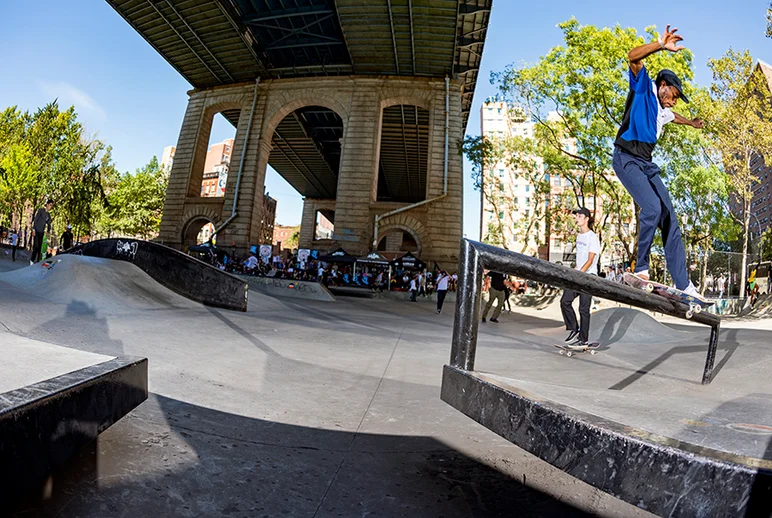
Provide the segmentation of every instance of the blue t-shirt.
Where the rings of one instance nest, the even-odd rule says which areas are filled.
[[[675,117],[669,108],[662,108],[657,97],[656,86],[650,78],[647,70],[644,66],[636,76],[629,69],[629,80],[630,88],[626,102],[623,120],[617,135],[615,146],[632,155],[651,161],[653,151],[664,124],[672,121]]]

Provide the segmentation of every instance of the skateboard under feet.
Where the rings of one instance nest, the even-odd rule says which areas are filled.
[[[573,356],[575,354],[588,352],[593,355],[597,353],[597,351],[600,346],[600,342],[593,342],[583,346],[572,346],[567,344],[563,345],[559,344],[553,344],[553,346],[559,349],[559,355],[565,355],[569,357]]]
[[[689,295],[678,289],[650,280],[642,279],[631,273],[625,273],[623,277],[624,282],[631,286],[667,299],[683,303],[689,308],[685,313],[686,319],[691,319],[695,314],[699,314],[704,308],[713,305],[715,302],[708,301]]]

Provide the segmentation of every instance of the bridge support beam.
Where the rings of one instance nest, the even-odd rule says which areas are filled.
[[[273,80],[189,91],[189,100],[172,166],[159,239],[164,244],[181,249],[191,244],[190,222],[213,221],[216,226],[231,217],[236,178],[242,151],[246,147],[236,216],[218,237],[219,244],[243,257],[250,245],[259,245],[265,172],[275,148],[272,143],[278,123],[296,110],[310,106],[319,106],[335,112],[343,120],[343,133],[335,199],[305,201],[300,236],[300,246],[321,249],[341,246],[353,255],[366,254],[372,247],[375,217],[410,204],[377,200],[383,109],[396,105],[415,106],[429,111],[428,148],[419,151],[426,161],[426,199],[437,197],[443,192],[445,160],[445,126],[446,92],[444,79],[408,77],[359,77],[355,76]],[[401,229],[412,234],[421,248],[421,258],[429,264],[437,263],[449,270],[456,268],[462,229],[463,166],[461,156],[453,150],[448,154],[447,195],[437,200],[382,219],[381,228]],[[214,199],[200,197],[200,187],[213,116],[225,111],[231,120],[239,113],[225,197]],[[449,121],[448,138],[451,146],[464,136],[461,81],[450,80],[448,114]],[[318,209],[334,210],[335,228],[331,241],[314,240],[315,216]],[[256,87],[257,99],[251,124],[249,120]]]

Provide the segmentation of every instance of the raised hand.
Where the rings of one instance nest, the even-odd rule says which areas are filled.
[[[696,118],[691,121],[692,122],[691,126],[697,129],[702,129],[704,126],[704,121],[698,118]]]
[[[676,44],[684,39],[681,36],[676,34],[678,28],[673,28],[671,32],[670,27],[668,23],[664,34],[660,36],[660,42],[663,47],[667,50],[673,52],[677,52],[686,48]]]

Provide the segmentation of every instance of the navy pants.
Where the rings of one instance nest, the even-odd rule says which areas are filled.
[[[684,290],[689,284],[685,253],[680,228],[667,189],[662,181],[660,168],[652,162],[633,156],[615,147],[613,158],[613,168],[618,178],[631,195],[635,202],[640,207],[637,263],[635,268],[636,272],[648,270],[650,252],[656,229],[660,227],[667,266],[677,289]]]

